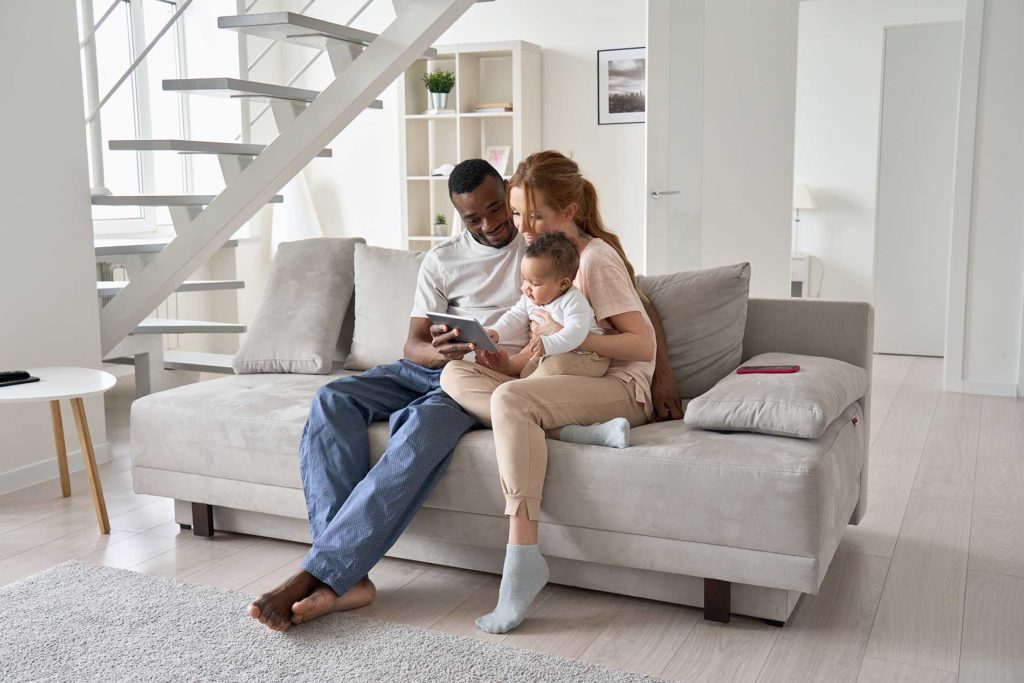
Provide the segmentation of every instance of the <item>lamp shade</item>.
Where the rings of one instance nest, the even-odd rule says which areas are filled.
[[[793,208],[803,210],[818,208],[807,184],[801,183],[795,183],[793,189]]]

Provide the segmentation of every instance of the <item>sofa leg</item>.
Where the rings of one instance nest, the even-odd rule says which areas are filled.
[[[192,502],[193,531],[194,535],[204,537],[212,537],[214,533],[212,505]]]
[[[183,523],[179,524],[180,529],[184,531],[187,530],[192,530],[192,527],[193,528],[191,524],[186,524]]]
[[[780,628],[784,627],[786,622],[777,620],[768,619],[764,619],[764,624],[775,627]]]
[[[704,620],[722,623],[729,623],[730,617],[731,583],[726,581],[704,578]]]

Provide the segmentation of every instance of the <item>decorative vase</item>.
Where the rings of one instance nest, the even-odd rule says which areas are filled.
[[[431,107],[434,109],[441,110],[447,107],[449,93],[430,92],[430,97]]]

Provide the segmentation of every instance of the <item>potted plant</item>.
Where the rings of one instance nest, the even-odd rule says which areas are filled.
[[[446,218],[443,214],[437,214],[434,219],[432,230],[432,236],[447,236],[448,232]]]
[[[438,110],[446,108],[448,96],[455,84],[455,76],[453,72],[441,69],[435,69],[434,71],[424,74],[422,79],[430,95],[430,99],[431,107]]]

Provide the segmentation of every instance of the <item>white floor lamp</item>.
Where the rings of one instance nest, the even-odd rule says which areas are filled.
[[[793,244],[793,255],[800,255],[799,238],[800,210],[813,210],[818,208],[816,203],[807,184],[801,183],[795,183],[793,189],[793,207],[795,214],[794,220],[795,226],[795,238]]]

